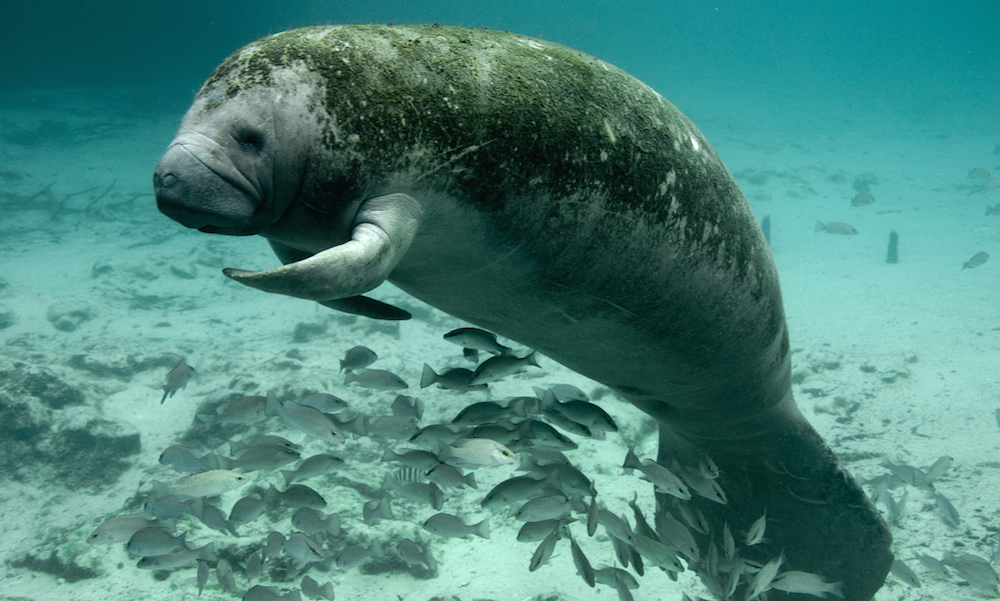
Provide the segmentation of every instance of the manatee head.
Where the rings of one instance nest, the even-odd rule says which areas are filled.
[[[315,101],[324,91],[313,73],[294,64],[259,66],[259,52],[253,44],[240,50],[220,65],[202,87],[181,123],[179,130],[154,170],[154,186],[157,204],[161,212],[184,225],[204,232],[234,235],[264,234],[288,215],[306,179],[309,165],[317,163],[314,156],[320,123],[326,120],[323,108]]]

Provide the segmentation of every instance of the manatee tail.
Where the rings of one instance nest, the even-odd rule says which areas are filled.
[[[891,537],[885,523],[853,478],[841,467],[833,453],[797,410],[792,409],[780,419],[776,429],[770,428],[765,433],[729,441],[693,439],[662,424],[660,430],[660,463],[676,459],[683,465],[697,465],[699,453],[707,453],[718,466],[719,475],[716,481],[728,496],[728,503],[721,504],[696,495],[688,502],[705,515],[709,527],[707,535],[691,530],[703,557],[708,557],[712,546],[723,550],[726,526],[733,532],[747,532],[766,510],[766,540],[751,546],[736,546],[736,557],[764,565],[784,553],[787,559],[784,569],[816,573],[829,583],[843,581],[843,597],[848,601],[869,601],[883,584],[893,559],[890,549]],[[731,574],[719,567],[713,571],[706,563],[691,565],[712,591],[727,590]],[[657,512],[678,512],[676,499],[657,493]],[[788,594],[773,590],[768,593],[769,601],[788,599]],[[737,574],[742,586],[751,587],[749,576]]]

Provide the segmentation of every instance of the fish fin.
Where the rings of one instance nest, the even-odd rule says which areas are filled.
[[[216,416],[212,414],[196,414],[196,419],[203,423],[206,432],[215,424]]]
[[[408,320],[413,316],[407,311],[386,303],[364,296],[354,296],[348,298],[333,300],[317,301],[324,306],[345,313],[374,319],[395,321]],[[343,369],[343,361],[341,361],[341,369]]]
[[[282,413],[282,409],[280,404],[274,391],[269,391],[267,394],[265,404],[265,416],[271,417],[280,416]]]
[[[481,537],[481,538],[488,539],[490,538],[490,527],[489,518],[485,518],[480,522],[474,525],[474,534]]]
[[[158,481],[153,481],[154,491],[153,500],[161,500],[171,495],[170,489],[170,485],[166,483]]]
[[[396,193],[364,200],[356,213],[350,240],[309,257],[283,266],[258,272],[227,268],[222,271],[228,277],[253,288],[310,300],[324,301],[354,297],[373,289],[386,280],[391,272],[406,253],[416,234],[422,219],[423,208],[417,200],[407,194]]]
[[[425,388],[437,381],[438,375],[428,363],[424,363],[420,383],[420,387]]]

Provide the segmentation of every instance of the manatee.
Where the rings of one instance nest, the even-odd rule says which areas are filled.
[[[785,554],[784,569],[816,573],[829,582],[843,581],[845,599],[869,600],[882,585],[892,561],[888,529],[862,491],[797,408],[791,391],[789,342],[776,269],[766,241],[734,180],[700,131],[666,99],[624,71],[574,49],[512,33],[441,26],[345,26],[298,28],[261,39],[233,53],[208,77],[154,172],[155,196],[161,211],[185,226],[209,233],[266,237],[283,266],[261,271],[226,269],[226,276],[254,288],[319,302],[334,309],[381,319],[405,319],[407,312],[363,295],[385,281],[456,317],[519,342],[610,388],[657,420],[660,431],[659,463],[680,474],[691,473],[706,454],[716,463],[726,504],[695,495],[691,500],[707,519],[708,533],[694,533],[703,558],[729,529],[740,538],[767,511],[765,541],[735,552],[760,566]],[[690,564],[713,590],[719,590],[730,567],[703,561]],[[658,493],[658,513],[676,513],[678,500]],[[787,596],[772,590],[769,600]]]

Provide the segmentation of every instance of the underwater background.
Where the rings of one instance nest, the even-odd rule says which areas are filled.
[[[652,515],[652,486],[619,468],[630,446],[642,457],[656,456],[656,435],[650,420],[605,389],[540,356],[540,366],[470,393],[419,387],[424,362],[436,368],[466,365],[459,349],[441,336],[463,324],[385,285],[375,295],[412,311],[413,321],[386,324],[337,314],[312,303],[248,291],[221,276],[223,266],[268,267],[277,264],[264,240],[212,237],[186,230],[155,210],[151,173],[202,81],[230,52],[262,36],[298,26],[333,23],[434,23],[508,30],[577,48],[626,70],[654,88],[694,121],[728,166],[760,220],[767,222],[791,333],[794,391],[800,407],[890,522],[896,556],[913,572],[896,567],[876,600],[995,598],[1000,522],[1000,78],[1000,2],[976,2],[320,2],[116,2],[7,2],[0,27],[0,544],[0,599],[234,599],[258,583],[284,593],[300,589],[288,548],[257,568],[271,530],[290,532],[293,510],[268,496],[287,482],[276,465],[252,472],[252,487],[224,493],[217,505],[226,516],[240,497],[257,493],[264,513],[233,532],[221,532],[188,514],[170,519],[192,547],[214,544],[211,578],[200,592],[197,568],[143,569],[122,543],[96,544],[91,533],[112,516],[142,512],[156,481],[173,482],[181,476],[160,459],[175,444],[198,454],[232,454],[228,442],[277,433],[303,443],[301,458],[330,449],[272,420],[208,425],[203,418],[245,394],[326,392],[346,400],[351,411],[382,421],[372,434],[354,436],[335,452],[344,464],[308,483],[324,496],[323,514],[339,516],[339,532],[321,531],[322,556],[307,573],[320,583],[331,583],[338,599],[613,599],[624,594],[607,585],[586,586],[565,543],[535,572],[527,569],[537,543],[514,540],[521,523],[479,503],[493,486],[516,473],[510,465],[474,471],[478,488],[445,488],[444,510],[472,524],[490,519],[490,537],[453,538],[423,529],[435,502],[392,495],[392,518],[364,513],[404,465],[384,460],[386,448],[403,452],[396,392],[345,384],[339,362],[353,346],[373,348],[379,367],[399,375],[423,404],[420,426],[448,422],[471,403],[529,395],[555,384],[575,385],[615,418],[619,429],[602,440],[582,438],[568,455],[614,512],[631,514],[630,500]],[[628,594],[638,600],[712,597],[694,576],[650,570]],[[886,490],[886,475],[947,465],[932,487],[897,482]],[[608,540],[577,538],[595,566],[615,564]],[[196,369],[189,381],[161,403],[168,374],[180,363]],[[218,557],[233,565],[232,590],[214,573]],[[898,257],[886,261],[893,233]],[[420,552],[400,550],[405,538]]]

